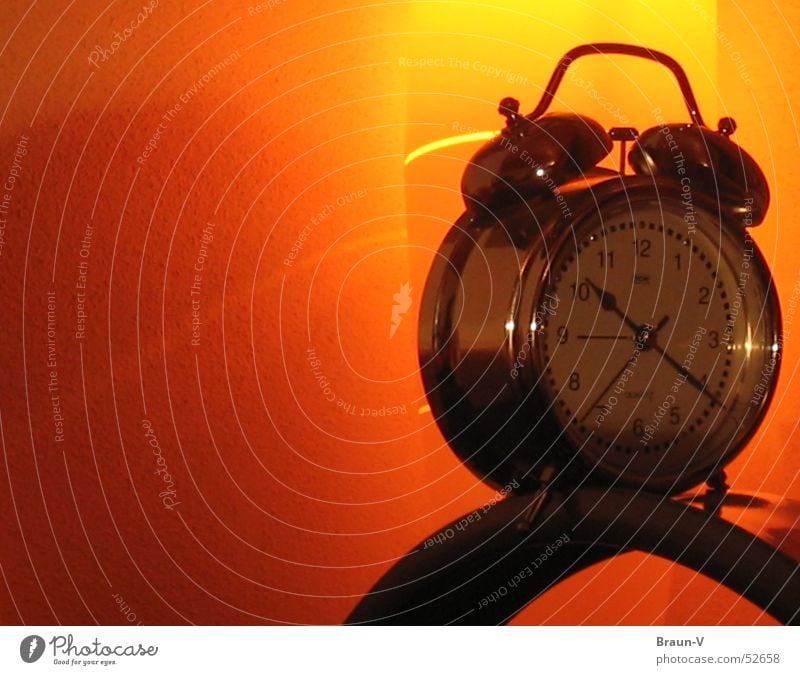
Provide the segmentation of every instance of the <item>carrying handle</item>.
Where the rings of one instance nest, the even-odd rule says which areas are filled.
[[[526,118],[534,121],[546,112],[565,73],[570,64],[579,57],[594,54],[614,54],[634,56],[654,61],[667,67],[671,70],[679,85],[689,114],[693,122],[701,126],[705,125],[692,89],[685,72],[678,62],[664,53],[643,47],[619,43],[592,43],[573,48],[562,57],[556,67],[547,85],[537,106]]]

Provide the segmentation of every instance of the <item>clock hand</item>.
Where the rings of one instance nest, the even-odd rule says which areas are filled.
[[[638,334],[642,327],[631,320],[624,312],[619,309],[616,298],[613,294],[600,288],[587,277],[586,281],[596,294],[603,309],[617,314],[623,321],[627,325]]]
[[[665,315],[651,331],[649,331],[647,341],[647,348],[655,349],[674,369],[685,376],[687,381],[700,392],[704,394],[723,409],[727,409],[722,402],[707,389],[697,378],[687,371],[672,357],[662,348],[656,342],[656,335],[660,329],[664,327],[669,320],[669,316]]]
[[[598,296],[601,306],[604,310],[611,311],[619,316],[625,324],[632,328],[638,337],[643,330],[645,330],[645,349],[654,349],[678,372],[684,375],[687,381],[700,392],[704,394],[722,408],[726,409],[720,400],[715,396],[695,377],[687,371],[655,342],[655,334],[669,321],[669,316],[665,315],[659,322],[656,327],[649,330],[644,326],[637,324],[628,317],[618,306],[615,296],[609,292],[599,287],[587,277],[586,281]],[[588,410],[580,422],[588,415]],[[608,390],[607,386],[603,394]]]
[[[591,411],[595,409],[600,401],[605,395],[613,384],[618,381],[619,378],[624,371],[628,366],[630,362],[630,359],[628,359],[610,381],[609,383],[602,391],[580,419],[578,423],[582,424]]]
[[[700,392],[703,393],[723,409],[727,409],[722,402],[708,390],[698,379],[688,372],[656,343],[654,339],[654,334],[665,325],[669,318],[665,316],[654,329],[647,332],[647,348],[653,348],[679,373],[685,375],[687,381]],[[642,331],[642,326],[638,325],[619,309],[615,296],[609,292],[600,288],[587,277],[586,281],[598,296],[603,309],[616,313],[630,327],[638,334]]]
[[[721,407],[722,409],[727,410],[726,406],[703,385],[704,384],[689,372],[657,344],[655,342],[650,346],[661,355],[674,369],[685,377],[687,381],[701,393],[705,394],[713,402]]]
[[[619,309],[616,298],[613,294],[599,287],[587,277],[586,281],[598,296],[602,308],[618,315],[635,333],[635,338],[643,343],[642,352],[650,349],[655,343],[656,333],[666,325],[670,317],[666,314],[654,328],[649,324],[638,324],[628,317],[623,311]]]
[[[644,337],[642,341],[648,344],[650,340],[650,334],[663,327],[670,318],[665,314],[654,331],[649,325],[645,326],[641,326],[632,321],[627,315],[618,308],[616,299],[614,295],[600,288],[587,277],[586,281],[598,296],[602,308],[615,313],[622,318],[627,325],[634,330],[636,338]],[[578,423],[582,423],[610,388],[617,380],[630,363],[629,358],[622,366],[609,383],[602,391],[592,405],[588,408]],[[587,338],[594,336],[578,336]]]
[[[655,328],[653,328],[650,332],[651,335],[656,333],[660,331],[666,324],[669,320],[669,315],[665,315],[658,323]]]
[[[622,373],[629,364],[631,359],[628,359],[611,381],[600,394],[592,405],[578,422],[583,423],[589,413],[594,409],[601,398],[605,395],[612,384],[617,381]],[[649,341],[655,339],[655,333],[666,325],[669,320],[669,315],[665,315],[658,323],[655,328],[650,331],[648,335],[646,347],[641,351],[645,351],[650,346]],[[587,338],[595,337],[599,338],[618,339],[623,336],[577,336]],[[641,329],[637,329],[637,333],[641,331]],[[665,358],[670,358],[667,354]],[[626,340],[631,338],[622,338]]]
[[[614,335],[592,334],[582,334],[577,336],[578,339],[590,339],[613,340],[631,340],[631,336],[627,335]],[[649,334],[654,334],[662,328],[669,321],[669,316],[665,316]]]
[[[644,329],[647,331],[648,336],[655,335],[669,320],[669,315],[665,315],[654,328],[647,325],[637,324],[619,309],[616,297],[611,293],[599,287],[587,277],[586,281],[598,296],[603,309],[613,312],[623,319],[624,323],[634,330],[637,335]]]

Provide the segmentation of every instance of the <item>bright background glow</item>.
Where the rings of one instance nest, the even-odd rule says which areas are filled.
[[[423,283],[435,249],[463,207],[457,185],[471,146],[457,145],[402,165],[409,152],[439,138],[500,128],[497,101],[512,94],[530,111],[558,57],[575,44],[603,40],[631,41],[666,51],[685,65],[709,123],[728,113],[740,122],[736,138],[766,168],[774,203],[756,239],[772,263],[785,304],[799,280],[794,199],[800,188],[796,118],[799,8],[787,4],[691,2],[363,2],[161,2],[151,18],[95,68],[86,58],[136,19],[143,0],[32,3],[14,0],[0,6],[2,180],[21,134],[30,136],[0,257],[2,467],[0,557],[0,620],[7,623],[125,623],[118,596],[146,623],[340,622],[374,581],[403,553],[443,524],[482,503],[493,494],[458,463],[431,422],[417,372],[416,323]],[[768,620],[724,590],[663,563],[631,555],[564,585],[520,621],[749,623]],[[556,105],[615,123],[592,96],[603,95],[641,130],[653,124],[655,103],[668,121],[687,118],[668,71],[633,59],[592,57],[566,81]],[[797,407],[791,394],[800,338],[789,336],[778,398],[763,429],[732,469],[735,486],[798,497]],[[58,374],[66,423],[66,442],[54,443],[48,390],[46,293],[53,288],[58,302]],[[87,222],[93,223],[85,341],[74,340],[76,266]],[[155,429],[182,505],[172,512],[162,506],[154,456],[141,428],[146,417]],[[202,234],[209,221],[215,225],[202,275],[201,345],[191,346],[192,285]],[[167,113],[211,68],[238,50],[238,59],[201,87],[170,122],[144,165],[136,162]],[[395,296],[408,281],[412,303],[390,339]],[[738,72],[734,52],[745,62],[750,82]],[[302,235],[293,265],[283,264]],[[433,65],[409,65],[408,59],[433,59]]]

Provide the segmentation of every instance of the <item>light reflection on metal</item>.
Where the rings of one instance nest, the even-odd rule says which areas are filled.
[[[419,147],[406,156],[404,161],[404,165],[408,165],[414,160],[423,155],[451,146],[467,143],[490,140],[499,134],[500,132],[496,130],[494,131],[485,131],[449,137],[437,140]]]

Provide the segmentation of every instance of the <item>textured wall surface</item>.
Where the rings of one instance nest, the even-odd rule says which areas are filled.
[[[731,113],[741,124],[736,138],[763,164],[775,196],[767,221],[757,233],[785,303],[799,283],[794,198],[798,191],[798,130],[793,106],[799,99],[797,3],[709,3],[567,3],[533,11],[523,1],[474,3],[146,0],[4,1],[0,7],[0,317],[0,517],[0,621],[7,623],[338,623],[393,561],[441,525],[494,495],[455,460],[427,413],[416,361],[416,320],[422,285],[435,248],[461,209],[458,179],[470,146],[453,149],[448,160],[422,158],[405,169],[402,158],[415,147],[444,136],[498,127],[498,98],[513,94],[531,109],[556,59],[573,44],[604,39],[644,43],[679,58],[695,84],[707,120]],[[520,617],[519,622],[770,623],[757,610],[695,574],[643,556],[630,556],[580,574]],[[799,498],[795,391],[800,332],[787,330],[781,388],[764,427],[732,468],[733,487]],[[592,92],[600,92],[640,128],[651,126],[654,104],[670,119],[684,119],[676,89],[657,68],[613,62],[587,64],[559,103],[615,124]]]

